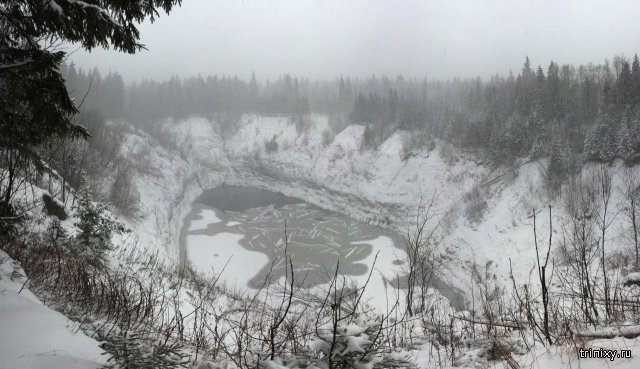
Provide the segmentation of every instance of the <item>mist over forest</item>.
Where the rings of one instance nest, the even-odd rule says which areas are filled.
[[[102,76],[98,70],[82,71],[71,65],[65,67],[65,77],[68,88],[77,101],[83,100],[82,111],[96,111],[107,119],[124,119],[147,129],[157,121],[169,118],[179,120],[194,115],[216,118],[227,126],[244,113],[291,116],[300,119],[307,114],[329,115],[333,132],[338,133],[350,123],[366,124],[365,146],[377,147],[399,129],[418,133],[417,140],[443,139],[465,149],[476,149],[498,163],[508,163],[518,157],[551,157],[557,175],[578,170],[583,160],[606,162],[616,158],[631,160],[640,147],[640,64],[636,55],[632,58],[616,56],[602,64],[560,65],[551,61],[546,68],[534,66],[527,56],[519,73],[495,74],[487,82],[479,78],[443,80],[392,78],[381,76],[363,79],[341,76],[331,80],[311,80],[286,74],[273,81],[259,82],[254,73],[248,81],[235,76],[199,76],[183,79],[173,77],[165,81],[147,80],[126,84],[116,72]]]
[[[640,72],[638,2],[467,0],[463,1],[323,0],[217,1],[201,0],[7,0],[0,3],[0,368],[77,369],[306,369],[601,368],[635,369],[640,366]]]

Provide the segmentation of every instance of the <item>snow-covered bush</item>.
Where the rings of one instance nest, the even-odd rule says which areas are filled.
[[[325,365],[329,368],[349,368],[364,369],[398,367],[407,367],[411,365],[406,357],[395,355],[391,352],[387,351],[381,343],[382,333],[382,322],[378,320],[368,320],[357,318],[346,324],[335,326],[331,324],[325,324],[317,329],[317,338],[311,342],[311,348],[316,352],[321,353],[320,357],[324,358]]]
[[[399,368],[407,368],[414,367],[405,353],[392,351],[382,343],[383,329],[381,320],[371,320],[355,318],[348,323],[337,325],[330,323],[324,324],[316,329],[317,336],[311,341],[309,347],[311,351],[309,355],[301,356],[286,360],[279,358],[272,360],[265,360],[260,362],[260,367],[264,369],[280,369],[289,368],[312,369],[348,369]]]
[[[488,206],[484,193],[483,193],[480,185],[476,184],[472,189],[463,196],[463,199],[465,203],[465,213],[466,217],[472,224],[480,222],[483,218]]]
[[[432,139],[425,133],[421,133],[411,132],[410,134],[404,135],[402,143],[401,157],[404,161],[414,154],[414,152],[426,147],[430,150],[433,148],[434,143]]]
[[[110,189],[109,196],[109,200],[121,214],[130,217],[134,217],[137,215],[140,201],[140,195],[135,186],[132,180],[132,172],[131,168],[127,166],[125,169],[118,168],[116,172],[115,179]]]
[[[504,367],[516,368],[520,367],[514,357],[514,354],[519,355],[526,353],[525,348],[521,340],[508,336],[498,338],[490,337],[485,337],[467,342],[469,350],[461,354],[454,362],[455,366],[460,367],[491,367],[490,362],[504,361]]]
[[[109,213],[107,208],[104,204],[93,201],[90,195],[87,192],[79,201],[78,212],[79,222],[75,224],[78,232],[75,238],[75,250],[82,259],[86,261],[91,265],[99,269],[103,268],[105,263],[107,254],[113,247],[111,238],[114,233],[122,233],[126,231],[123,225],[113,219]]]

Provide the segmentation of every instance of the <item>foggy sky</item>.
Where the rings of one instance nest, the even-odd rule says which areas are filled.
[[[127,80],[155,79],[162,80],[174,75],[182,76],[224,74],[248,78],[254,70],[259,79],[274,78],[284,73],[313,78],[332,78],[340,74],[364,77],[374,75],[439,78],[487,76],[495,73],[506,74],[511,70],[518,73],[527,54],[534,65],[542,64],[545,70],[550,60],[564,64],[599,63],[618,54],[630,57],[640,50],[640,1],[634,0],[528,0],[233,0],[184,0],[182,7],[154,22],[141,25],[141,41],[149,50],[133,55],[120,54],[112,50],[75,51],[69,59],[82,69],[98,67],[101,72],[117,71]],[[74,51],[78,47],[69,47],[67,51]]]

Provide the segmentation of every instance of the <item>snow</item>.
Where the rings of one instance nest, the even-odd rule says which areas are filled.
[[[366,241],[352,242],[353,245],[364,244],[370,244],[372,247],[372,252],[361,262],[369,266],[375,265],[374,269],[366,289],[366,302],[380,311],[389,311],[390,307],[390,301],[395,301],[395,294],[389,282],[399,275],[402,271],[402,266],[398,265],[398,261],[406,260],[406,252],[395,247],[392,239],[386,236],[380,236],[372,240]],[[369,274],[354,278],[360,286],[364,286]]]
[[[326,148],[322,144],[322,136],[329,128],[327,118],[316,115],[308,116],[304,131],[298,132],[295,120],[289,117],[244,115],[235,134],[223,141],[217,133],[216,123],[200,118],[191,118],[177,122],[169,121],[162,123],[165,136],[177,137],[177,153],[145,140],[153,151],[151,166],[160,172],[152,176],[145,174],[138,180],[142,201],[147,207],[142,223],[134,228],[142,231],[144,243],[152,247],[154,239],[165,246],[167,254],[171,255],[170,245],[175,246],[182,219],[188,213],[191,203],[200,191],[223,183],[268,189],[299,198],[328,210],[333,210],[363,221],[391,226],[403,223],[421,199],[427,199],[438,193],[438,212],[451,214],[442,244],[447,256],[464,260],[452,267],[449,275],[458,275],[465,262],[498,260],[503,271],[508,270],[507,258],[512,255],[516,264],[521,260],[530,260],[531,229],[526,210],[519,210],[523,205],[544,203],[527,189],[535,188],[528,180],[539,181],[539,164],[533,162],[522,168],[514,181],[512,175],[492,187],[487,196],[495,198],[480,225],[465,223],[462,197],[476,184],[490,181],[504,173],[492,173],[489,168],[473,163],[471,155],[464,155],[443,144],[440,148],[432,151],[422,148],[403,160],[403,144],[409,137],[409,132],[396,132],[376,150],[361,150],[363,125],[350,125],[336,135]],[[277,152],[267,153],[263,144],[275,138],[279,148]],[[526,278],[527,266],[516,265],[515,270],[524,272],[519,278]],[[381,270],[393,271],[397,268],[379,266]],[[372,279],[381,285],[381,278],[375,274]],[[383,260],[395,260],[394,255],[384,256]],[[164,183],[167,189],[155,184]]]
[[[209,224],[214,224],[222,222],[217,216],[215,210],[213,209],[202,207],[199,211],[198,218],[191,220],[190,229],[193,230],[206,229]]]
[[[214,235],[187,235],[187,253],[189,262],[197,269],[205,273],[212,272],[217,275],[221,273],[221,278],[228,286],[236,288],[244,288],[246,284],[256,273],[261,268],[268,263],[268,257],[261,253],[248,250],[242,247],[240,241],[245,235],[226,232],[222,232]]]
[[[382,359],[374,356],[370,362],[358,361],[354,362],[354,368],[357,369],[373,369],[375,365],[383,361],[382,360]]]
[[[187,260],[198,270],[204,273],[212,273],[216,275],[221,275],[221,280],[227,283],[229,287],[241,288],[246,286],[246,282],[254,276],[258,270],[268,263],[268,258],[265,254],[248,250],[239,243],[246,235],[236,233],[222,232],[211,234],[208,230],[210,225],[218,224],[224,222],[217,214],[215,209],[200,205],[194,205],[196,215],[185,223],[185,230],[186,238],[184,242],[186,246]],[[238,221],[225,222],[225,226],[241,225]]]
[[[628,325],[624,326],[607,327],[602,329],[591,331],[584,331],[579,333],[580,336],[584,338],[608,338],[619,337],[634,338],[640,336],[640,325]]]
[[[409,137],[408,132],[396,132],[374,150],[361,148],[363,125],[349,125],[325,147],[321,136],[329,129],[327,117],[307,116],[304,130],[298,133],[295,120],[289,117],[244,115],[237,132],[223,141],[216,122],[195,117],[177,122],[160,122],[164,136],[175,138],[175,146],[164,143],[132,128],[124,145],[123,154],[149,150],[149,162],[136,169],[135,182],[141,198],[141,218],[127,223],[135,232],[139,246],[176,261],[178,254],[178,239],[185,216],[192,211],[194,201],[202,190],[224,184],[256,187],[276,191],[372,224],[401,227],[413,217],[416,203],[438,193],[437,212],[444,216],[440,246],[447,268],[439,274],[461,289],[468,287],[470,265],[491,262],[498,279],[507,285],[511,265],[517,283],[528,282],[535,260],[531,210],[541,210],[537,219],[539,243],[545,246],[549,231],[547,205],[552,205],[554,241],[561,238],[561,220],[564,215],[562,197],[551,199],[544,189],[543,160],[524,163],[516,167],[494,169],[476,162],[474,154],[463,153],[444,143],[438,143],[435,149],[420,148],[405,157],[404,144]],[[86,336],[61,314],[47,308],[26,288],[18,294],[24,279],[11,280],[13,261],[0,262],[0,332],[20,332],[0,335],[0,368],[38,367],[93,368],[101,366],[105,361],[96,341]],[[188,261],[199,271],[222,273],[222,280],[230,286],[242,286],[270,261],[265,254],[247,250],[242,246],[241,221],[226,221],[224,214],[203,207],[186,231],[206,231],[210,224],[230,227],[216,234],[186,234]],[[367,289],[366,302],[387,312],[387,293],[392,301],[396,297],[388,284],[402,269],[405,252],[394,246],[390,237],[383,236],[352,242],[353,246],[370,244],[373,251],[361,262],[370,266],[378,252],[376,265]],[[524,367],[528,367],[637,368],[637,359],[621,359],[611,362],[600,359],[578,359],[574,349],[562,346],[549,349],[538,347],[528,354],[514,357]],[[477,223],[465,218],[465,197],[476,185],[487,202],[486,211]],[[640,357],[637,339],[617,337],[611,340],[591,339],[585,346],[633,350],[634,358]],[[624,237],[628,224],[618,220],[608,233],[607,242],[612,251],[624,252],[632,241]],[[583,332],[585,336],[606,333],[623,336],[628,330],[635,334],[637,326]],[[614,176],[614,204],[620,203],[620,179]],[[429,362],[427,349],[414,353],[419,364]],[[267,153],[264,144],[275,138],[279,151]],[[622,282],[640,281],[640,273],[629,273]],[[619,162],[607,168],[614,174],[621,169]],[[366,343],[350,342],[353,352]],[[31,197],[39,198],[43,192],[37,188]],[[367,274],[354,277],[362,285]],[[583,172],[593,169],[593,165],[585,165]],[[490,363],[497,367],[506,367],[505,363]],[[62,226],[72,227],[68,220]]]
[[[95,10],[100,16],[102,18],[107,20],[115,26],[117,27],[121,27],[123,26],[113,19],[107,10],[97,5],[88,3],[80,0],[66,0],[67,2],[72,4],[77,5],[83,8],[87,8]]]
[[[28,288],[22,289],[26,277],[16,277],[16,273],[22,273],[17,263],[10,258],[4,252],[0,250],[0,333],[0,365],[2,369],[37,368],[41,369],[54,368],[86,369],[102,367],[105,362],[105,357],[97,341],[84,335],[78,328],[77,323],[71,322],[63,315],[50,309],[39,301]]]
[[[547,368],[567,368],[598,369],[602,368],[633,369],[638,368],[638,359],[640,356],[640,346],[638,340],[619,338],[611,340],[598,340],[590,342],[584,349],[591,349],[595,350],[599,349],[612,350],[631,350],[632,359],[620,358],[613,360],[605,358],[579,358],[579,346],[568,348],[564,346],[549,348],[537,347],[525,355],[515,357],[522,368],[532,367]],[[501,368],[509,368],[508,364],[500,362],[496,367]]]
[[[511,264],[517,283],[528,283],[535,258],[531,212],[533,208],[540,210],[552,205],[554,228],[554,241],[560,239],[559,231],[563,214],[563,198],[550,199],[545,189],[542,169],[546,164],[545,160],[527,162],[513,168],[492,168],[479,162],[476,154],[463,152],[446,143],[437,142],[435,149],[419,148],[406,155],[403,147],[412,134],[398,130],[376,149],[361,149],[364,125],[349,125],[323,147],[322,135],[330,129],[327,118],[319,115],[305,117],[304,130],[296,129],[297,119],[284,116],[261,116],[247,113],[240,120],[238,130],[223,140],[216,122],[194,117],[185,120],[161,122],[163,134],[176,139],[175,150],[160,146],[140,133],[145,145],[149,145],[153,153],[150,167],[159,170],[155,175],[143,174],[137,181],[146,215],[136,229],[140,231],[142,242],[152,248],[163,245],[166,254],[174,258],[181,221],[189,211],[193,200],[204,189],[224,184],[262,188],[299,198],[325,209],[332,210],[369,223],[406,231],[407,220],[413,219],[417,203],[437,195],[437,212],[444,218],[442,222],[441,252],[447,261],[441,277],[449,280],[462,290],[467,289],[469,269],[473,264],[483,265],[489,261],[502,282],[507,283]],[[467,220],[465,197],[476,186],[488,205],[477,223]],[[629,246],[629,240],[622,237],[623,226],[609,231],[611,251]],[[542,243],[548,235],[547,215],[544,210],[538,217],[538,234]],[[278,151],[266,152],[265,143],[275,138],[278,145]],[[613,189],[619,190],[622,184],[616,176]],[[609,167],[613,174],[620,169],[621,163]],[[616,194],[612,202],[619,203],[620,195]],[[585,165],[584,172],[592,169],[590,165]]]
[[[640,285],[640,272],[635,272],[627,274],[624,278],[624,282],[622,283],[626,286],[631,285]]]
[[[145,205],[145,218],[135,228],[147,233],[145,243],[151,247],[163,245],[168,255],[175,248],[182,221],[192,208],[192,203],[202,190],[223,184],[253,187],[279,192],[374,225],[397,228],[404,234],[408,220],[413,220],[418,202],[437,195],[436,211],[442,218],[439,251],[444,259],[444,267],[437,276],[463,290],[468,290],[473,266],[490,264],[490,272],[495,273],[499,284],[510,286],[509,274],[512,270],[517,284],[534,281],[535,250],[534,246],[532,209],[539,211],[536,224],[539,244],[546,246],[549,233],[547,206],[552,205],[554,245],[562,239],[562,221],[565,216],[563,196],[553,197],[546,191],[543,170],[546,160],[522,161],[511,167],[493,168],[479,161],[477,154],[462,152],[448,144],[436,141],[435,150],[424,147],[413,150],[409,156],[404,147],[411,134],[397,131],[376,149],[362,149],[363,125],[349,125],[324,146],[322,136],[329,128],[326,117],[309,116],[303,131],[298,132],[295,119],[284,117],[244,115],[237,131],[222,139],[217,123],[200,118],[163,123],[163,132],[177,141],[176,148],[163,147],[145,137],[143,142],[152,148],[152,168],[159,168],[158,173],[141,175],[136,181]],[[230,228],[212,238],[206,235],[189,235],[189,261],[200,270],[219,272],[230,259],[222,279],[233,285],[243,284],[268,262],[265,254],[248,251],[240,245],[243,224],[225,221],[223,215],[204,212],[199,228],[219,222]],[[395,301],[396,293],[388,284],[403,267],[394,260],[403,260],[404,251],[393,246],[390,238],[380,237],[357,241],[351,245],[370,243],[374,250],[361,263],[371,265],[376,252],[380,252],[364,300],[382,311],[388,311],[387,300]],[[540,348],[529,354],[515,357],[522,367],[573,367],[592,368],[604,366],[635,368],[638,361],[618,360],[611,363],[595,359],[582,359],[578,364],[577,353],[563,346],[553,351]],[[608,232],[607,243],[612,252],[627,252],[633,241],[623,236],[628,230],[627,222],[618,219]],[[486,209],[474,223],[468,219],[466,197],[475,187],[486,202]],[[620,204],[622,183],[618,175],[623,163],[617,162],[607,168],[614,176],[612,204]],[[630,345],[638,358],[637,341],[618,337],[610,344]],[[278,151],[266,152],[265,143],[275,139],[278,144]],[[624,218],[624,208],[611,209],[611,213]],[[595,164],[586,164],[583,173],[593,170]],[[608,344],[591,339],[589,346]],[[355,277],[361,285],[367,279],[365,275]],[[426,363],[429,359],[420,358],[417,362]],[[502,368],[502,363],[490,363]]]
[[[131,229],[135,230],[135,242],[138,248],[147,250],[169,261],[177,262],[179,258],[178,240],[184,217],[191,211],[191,204],[201,192],[203,188],[212,187],[221,182],[217,179],[210,176],[199,177],[198,173],[215,171],[205,160],[216,159],[218,141],[209,137],[214,134],[208,122],[201,119],[192,119],[181,123],[165,122],[178,130],[171,133],[181,147],[196,155],[189,161],[175,148],[165,147],[155,139],[136,129],[131,127],[121,150],[121,155],[128,156],[134,153],[147,152],[147,162],[134,163],[133,173],[134,182],[140,196],[140,217],[136,219],[123,219]],[[198,146],[203,144],[207,149]]]
[[[372,343],[365,335],[361,336],[350,336],[346,337],[346,346],[344,350],[340,355],[343,355],[354,352],[361,353],[365,353],[365,347]]]

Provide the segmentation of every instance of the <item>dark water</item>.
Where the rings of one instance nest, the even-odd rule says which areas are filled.
[[[283,194],[260,189],[235,186],[225,186],[207,190],[205,190],[199,198],[195,202],[223,211],[244,211],[254,208],[259,208],[272,205],[276,208],[280,208],[286,205],[304,203],[299,199],[283,195]]]
[[[294,269],[306,288],[329,282],[338,264],[340,275],[359,277],[369,275],[371,258],[376,247],[375,240],[383,236],[392,241],[382,253],[383,259],[377,260],[376,269],[389,270],[391,264],[398,271],[402,270],[405,256],[403,240],[397,233],[367,224],[339,214],[318,208],[301,200],[266,190],[235,186],[228,186],[207,190],[194,202],[191,213],[186,217],[180,238],[181,254],[186,256],[188,236],[212,236],[224,232],[244,235],[238,244],[245,249],[266,255],[269,261],[266,265],[256,265],[255,275],[246,282],[248,287],[257,288],[265,284],[265,278],[281,278],[287,273],[287,264],[282,262],[286,257],[295,260]],[[435,277],[434,285],[458,308],[463,304],[462,296]],[[205,228],[191,229],[191,222],[201,218],[201,212],[206,209],[214,210],[220,222],[210,223]],[[388,275],[390,285],[401,287],[405,279],[398,274]],[[211,245],[213,250],[222,245]]]

